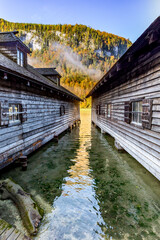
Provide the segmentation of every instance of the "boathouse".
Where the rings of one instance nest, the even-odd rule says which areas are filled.
[[[36,68],[37,71],[42,75],[46,77],[52,81],[54,83],[59,86],[60,86],[60,81],[61,75],[54,69],[56,68]]]
[[[98,126],[101,130],[103,132],[109,133],[115,140],[115,146],[119,149],[124,149],[138,161],[160,181],[160,17],[158,17],[117,62],[102,78],[89,93],[87,97],[92,96],[92,122]]]
[[[43,72],[50,72],[49,76],[44,74],[42,75],[39,68],[38,71],[27,63],[27,56],[30,52],[30,49],[16,36],[17,30],[12,32],[4,32],[0,33],[0,169],[6,166],[21,156],[26,156],[67,129],[80,119],[80,113],[79,102],[82,100],[64,88],[60,86],[60,74],[54,69],[43,69]],[[57,78],[53,79],[53,75]]]

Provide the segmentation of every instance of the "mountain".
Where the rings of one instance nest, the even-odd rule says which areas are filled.
[[[62,76],[61,83],[62,85],[72,91],[79,96],[83,98],[86,94],[101,77],[104,73],[110,69],[112,65],[116,62],[132,44],[130,40],[110,33],[100,31],[84,25],[70,25],[65,24],[51,25],[9,22],[3,19],[0,19],[0,31],[6,31],[19,30],[19,36],[24,43],[29,46],[32,51],[29,61],[30,64],[36,67],[56,67]],[[82,107],[90,107],[90,101],[88,100],[82,104]]]

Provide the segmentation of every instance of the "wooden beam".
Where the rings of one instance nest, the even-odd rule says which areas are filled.
[[[27,86],[30,86],[31,85],[29,80],[27,83]]]
[[[149,33],[148,36],[149,45],[153,43],[159,39],[158,36],[157,32],[155,31],[153,31]]]
[[[128,54],[128,62],[131,62],[133,59],[133,54]]]
[[[110,72],[109,74],[109,78],[111,78],[113,74]]]
[[[119,71],[122,69],[122,65],[119,63],[117,63],[116,66],[116,70]]]

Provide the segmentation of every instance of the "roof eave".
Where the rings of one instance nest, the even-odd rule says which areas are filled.
[[[8,73],[26,80],[26,81],[30,81],[35,82],[41,85],[43,84],[44,86],[51,89],[64,95],[68,95],[70,98],[74,98],[74,99],[79,101],[83,101],[82,99],[71,93],[72,94],[67,93],[60,89],[57,89],[52,86],[50,86],[44,83],[39,82],[34,79],[27,77],[19,73],[13,71],[4,67],[0,66],[1,70]]]
[[[99,87],[103,84],[103,80],[108,78],[109,74],[113,71],[116,66],[122,62],[122,60],[125,60],[126,56],[127,58],[129,54],[132,54],[136,52],[137,50],[137,48],[134,52],[134,49],[145,35],[147,35],[148,32],[150,32],[150,30],[153,26],[155,24],[159,21],[160,23],[160,16],[157,18],[156,18],[154,22],[150,24],[150,25],[140,36],[132,45],[121,57],[112,67],[96,84],[92,89],[87,95],[86,98],[87,98],[93,95]],[[107,80],[106,81],[107,83]]]

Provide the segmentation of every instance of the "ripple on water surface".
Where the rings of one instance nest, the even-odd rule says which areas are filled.
[[[159,182],[152,176],[135,160],[127,153],[118,153],[113,146],[113,139],[109,136],[101,134],[95,127],[91,127],[90,110],[81,110],[81,122],[80,128],[75,129],[70,133],[65,134],[60,140],[58,144],[54,143],[49,143],[40,150],[31,156],[29,160],[29,166],[27,172],[20,172],[20,169],[8,170],[2,176],[2,178],[11,177],[27,191],[32,193],[33,197],[46,212],[45,216],[41,225],[39,233],[36,239],[50,240],[52,239],[63,240],[86,239],[84,240],[113,239],[131,239],[135,240],[148,239],[160,239],[160,232],[159,228],[160,220],[160,204],[159,197],[160,195]],[[7,211],[3,214],[1,210],[1,216],[12,223],[20,225],[19,217],[10,219],[7,216]],[[2,202],[0,202],[0,206],[4,207]],[[8,211],[12,212],[11,207]]]

